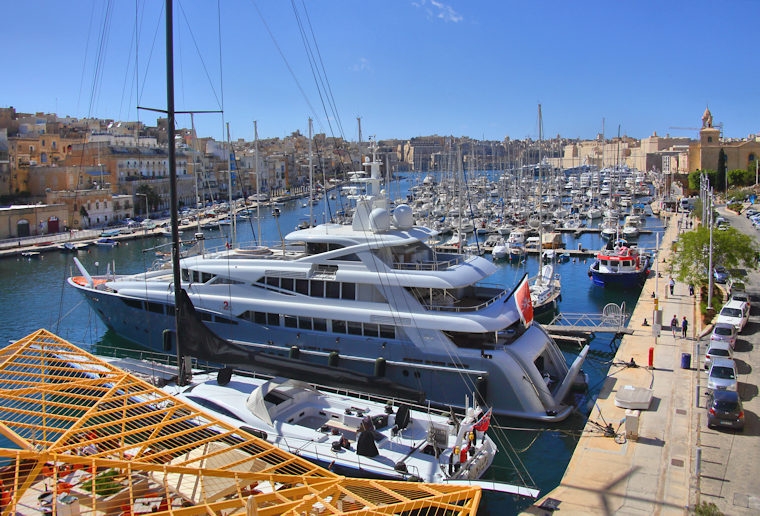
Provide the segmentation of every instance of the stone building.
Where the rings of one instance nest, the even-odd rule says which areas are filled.
[[[8,207],[0,207],[0,239],[19,238],[57,233],[65,230],[67,226],[67,218],[66,206],[59,204],[44,204],[40,203],[32,205],[15,205]]]
[[[708,107],[702,117],[702,127],[699,133],[699,141],[689,145],[689,172],[700,170],[719,170],[719,156],[722,148],[726,158],[726,170],[747,170],[750,164],[755,164],[760,157],[760,142],[757,134],[745,139],[722,139],[721,131],[713,125],[713,117]]]

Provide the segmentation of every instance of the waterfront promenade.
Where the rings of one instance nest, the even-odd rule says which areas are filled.
[[[703,346],[699,339],[711,330],[711,325],[703,326],[698,315],[698,296],[689,296],[688,285],[676,283],[674,295],[669,294],[667,266],[672,254],[672,244],[679,236],[681,214],[671,216],[658,252],[656,265],[646,282],[629,324],[634,333],[623,338],[589,419],[559,486],[525,510],[523,514],[542,515],[556,514],[610,515],[690,514],[698,503],[714,503],[724,515],[757,514],[760,510],[757,439],[758,423],[756,376],[751,365],[758,361],[747,353],[740,369],[740,393],[745,401],[747,427],[742,434],[721,430],[707,430],[705,423],[705,375],[702,371]],[[615,397],[628,386],[652,389],[653,396],[648,410],[641,410],[637,436],[626,434],[626,410],[615,405]],[[690,323],[686,338],[674,337],[668,326],[674,314],[681,320],[685,315]],[[737,344],[737,351],[751,351],[754,343],[760,344],[753,325],[740,336],[746,344]],[[652,292],[656,292],[664,326],[659,336],[654,335],[652,326],[655,303]],[[753,286],[758,274],[752,271],[748,283]],[[653,368],[649,367],[650,348],[653,352]],[[733,216],[735,222],[743,224],[742,216]],[[603,431],[610,424],[613,431]]]

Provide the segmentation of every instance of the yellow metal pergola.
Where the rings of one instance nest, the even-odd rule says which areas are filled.
[[[128,515],[145,513],[166,515],[253,514],[262,515],[405,514],[476,515],[482,491],[476,486],[431,484],[347,478],[320,467],[185,404],[156,387],[113,366],[45,330],[40,330],[0,350],[0,433],[6,442],[0,444],[0,505],[3,514]]]

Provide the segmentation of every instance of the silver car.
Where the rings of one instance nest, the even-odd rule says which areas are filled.
[[[711,365],[708,374],[708,379],[707,386],[709,390],[726,390],[737,391],[737,375],[736,366],[734,360],[725,358],[713,357]]]
[[[734,350],[738,334],[737,329],[733,324],[729,323],[718,322],[716,323],[710,336],[710,345],[714,341],[727,342]]]
[[[714,358],[722,358],[733,359],[732,347],[729,342],[716,340],[711,340],[708,345],[705,357],[704,368],[708,371]]]

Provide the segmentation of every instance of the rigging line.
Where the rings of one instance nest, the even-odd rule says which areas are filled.
[[[103,78],[103,72],[105,56],[105,52],[107,47],[107,35],[109,32],[113,4],[109,1],[106,5],[106,9],[98,43],[97,54],[95,62],[95,72],[92,81],[90,93],[90,101],[88,107],[88,116],[92,116],[94,109],[95,98],[101,82]]]
[[[163,3],[162,4],[161,12],[156,18],[156,26],[154,30],[154,34],[150,52],[149,52],[145,68],[145,72],[144,76],[147,76],[147,70],[149,70],[153,54],[153,50],[156,46],[156,41],[159,35],[159,34],[163,34],[163,30],[161,28],[161,16],[164,12]],[[143,91],[147,84],[147,80],[143,82],[142,91],[139,91],[137,97],[137,102],[138,106],[139,106]],[[140,71],[136,69],[136,75]]]
[[[220,54],[220,85],[221,93],[218,94],[211,79],[211,75],[207,66],[204,60],[194,33],[192,29],[186,13],[181,3],[180,2],[179,6],[182,17],[188,30],[189,35],[208,81],[213,95],[217,102],[217,104],[223,107],[223,88],[221,82],[222,72],[221,45],[221,17],[219,4],[217,4],[218,18],[218,35]]]
[[[95,10],[91,8],[90,13],[90,17],[88,26],[87,37],[85,47],[85,51],[83,59],[82,68],[82,72],[80,76],[80,80],[79,91],[76,108],[76,111],[79,112],[79,102],[81,101],[83,88],[84,88],[85,70],[87,66],[87,56],[89,55],[90,37],[92,33],[94,20],[95,16]]]
[[[256,0],[251,0],[253,6],[272,41],[278,53],[283,60],[286,67],[308,107],[310,111],[316,115],[317,111],[315,110],[297,78],[297,77],[282,51],[282,50],[265,20],[255,1]]]
[[[324,112],[326,116],[326,121],[332,136],[334,136],[334,133],[328,112],[325,106],[325,101],[322,89],[320,86],[321,78],[321,74],[316,69],[312,52],[304,32],[302,23],[295,6],[294,2],[291,0],[291,3],[300,33],[303,46],[308,57],[309,66],[311,70],[312,76],[315,80],[317,92]]]
[[[131,85],[129,78],[131,71],[130,67],[131,66],[127,65],[124,70],[124,75],[122,93],[119,105],[118,119],[122,119],[122,111],[124,107],[125,101],[125,95],[128,85]],[[132,55],[133,48],[135,50],[136,42],[137,32],[136,31],[132,33],[128,52],[127,56]],[[126,97],[131,98],[132,90]],[[131,62],[127,59],[127,63]],[[135,20],[135,26],[136,24],[136,18]],[[136,50],[135,55],[136,57]]]
[[[324,83],[326,84],[327,98],[330,103],[332,112],[338,126],[339,133],[342,137],[344,134],[342,123],[335,105],[333,93],[326,73],[324,73]],[[315,48],[318,59],[320,69],[324,71],[325,69],[324,62],[320,53],[318,44],[316,44],[316,39],[309,15],[305,4],[302,0],[302,4],[307,23],[312,39],[315,43]]]

